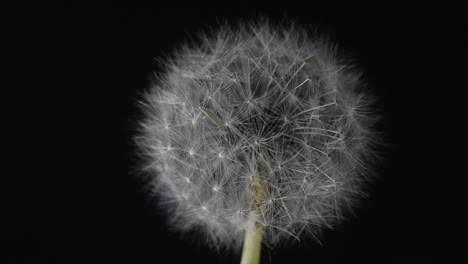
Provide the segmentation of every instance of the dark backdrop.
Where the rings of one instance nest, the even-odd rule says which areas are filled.
[[[14,170],[1,176],[7,180],[2,217],[1,239],[5,241],[3,258],[9,263],[239,263],[239,256],[232,253],[215,253],[201,243],[191,242],[190,233],[184,238],[169,230],[164,217],[148,198],[142,185],[130,172],[135,165],[132,137],[139,114],[135,106],[137,95],[149,86],[151,72],[161,70],[153,58],[167,55],[174,47],[195,33],[226,20],[231,23],[264,15],[275,21],[293,19],[305,27],[319,27],[364,69],[372,89],[381,99],[379,105],[384,115],[380,127],[389,146],[385,151],[385,161],[377,169],[381,177],[370,189],[370,196],[357,212],[357,217],[346,222],[333,231],[326,231],[321,245],[306,243],[263,252],[263,263],[458,263],[466,236],[462,232],[461,212],[466,207],[460,203],[463,173],[454,169],[462,160],[458,150],[465,139],[464,118],[455,116],[462,111],[463,84],[457,81],[457,76],[463,76],[462,49],[466,44],[460,40],[465,27],[458,7],[381,5],[377,7],[331,4],[327,5],[309,2],[286,9],[284,2],[261,7],[232,2],[222,7],[217,6],[164,8],[157,5],[136,8],[124,6],[49,6],[38,9],[28,7],[8,25],[15,39],[20,40],[15,48],[21,56],[16,61],[20,73],[13,84],[19,97],[4,97],[7,115],[14,116],[11,127],[20,135],[10,156]]]

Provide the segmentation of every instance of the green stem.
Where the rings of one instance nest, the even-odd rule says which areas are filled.
[[[254,210],[249,215],[249,220],[245,236],[241,260],[241,264],[259,264],[260,262],[261,244],[263,232],[263,227],[257,223],[257,215]]]
[[[241,261],[241,264],[260,264],[260,257],[263,232],[263,226],[259,223],[258,218],[264,210],[265,205],[264,201],[268,194],[268,190],[258,177],[255,177],[252,181],[250,185],[250,200],[252,209],[249,215],[248,224],[246,229],[244,242]]]

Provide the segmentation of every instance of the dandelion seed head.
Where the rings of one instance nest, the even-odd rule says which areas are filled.
[[[151,182],[175,225],[182,230],[201,230],[212,244],[233,248],[242,245],[245,227],[248,223],[248,216],[254,209],[249,199],[253,182],[258,179],[267,190],[259,212],[258,222],[265,229],[263,242],[271,246],[289,238],[298,239],[303,235],[316,234],[323,228],[330,228],[343,218],[343,212],[354,207],[363,193],[362,185],[370,180],[372,170],[369,162],[374,156],[375,134],[371,127],[376,118],[370,110],[372,99],[365,93],[361,73],[355,67],[340,60],[336,46],[321,38],[312,36],[298,26],[284,27],[261,23],[241,25],[237,28],[222,27],[213,35],[205,35],[201,44],[184,46],[167,61],[166,70],[144,96],[144,115],[137,143],[145,158],[145,168],[151,176]]]

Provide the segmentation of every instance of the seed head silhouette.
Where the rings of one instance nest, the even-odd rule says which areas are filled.
[[[363,193],[362,186],[372,175],[369,162],[375,154],[374,150],[375,134],[371,128],[376,116],[369,110],[373,99],[364,91],[365,87],[359,70],[338,57],[337,48],[324,38],[313,36],[297,26],[272,26],[267,22],[241,25],[235,28],[224,26],[212,35],[204,35],[201,42],[195,45],[185,45],[165,61],[165,71],[157,77],[155,83],[143,96],[142,109],[145,116],[141,122],[137,143],[144,156],[144,169],[148,171],[155,192],[173,220],[172,224],[183,230],[201,230],[212,246],[239,248],[245,240],[244,248],[256,239],[271,246],[290,238],[298,239],[304,234],[316,234],[323,228],[332,228],[343,216],[343,212],[354,207]]]

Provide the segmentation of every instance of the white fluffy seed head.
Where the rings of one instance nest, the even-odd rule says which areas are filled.
[[[304,30],[292,27],[272,27],[267,22],[235,28],[222,27],[214,36],[205,36],[199,45],[185,46],[166,62],[167,70],[144,95],[142,108],[145,115],[137,141],[145,159],[145,168],[149,173],[154,190],[170,213],[174,225],[185,230],[200,229],[214,246],[239,247],[242,243],[249,215],[254,209],[250,200],[253,181],[258,180],[267,191],[261,202],[258,220],[265,230],[263,242],[273,245],[286,238],[298,238],[304,233],[315,233],[324,227],[331,227],[342,217],[343,209],[352,208],[362,192],[362,183],[369,179],[369,161],[375,154],[373,150],[374,137],[370,127],[374,117],[368,110],[371,100],[362,91],[363,86],[359,71],[337,59],[335,48],[323,39],[310,37]]]

